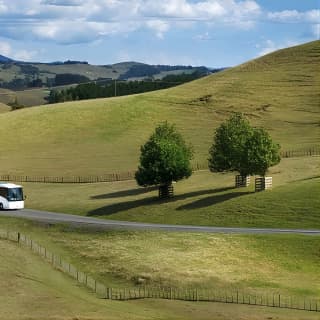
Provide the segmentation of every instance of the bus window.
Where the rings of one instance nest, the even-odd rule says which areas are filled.
[[[5,198],[6,200],[8,196],[8,189],[6,188],[0,187],[0,196]]]
[[[22,188],[9,188],[8,191],[8,201],[23,201],[23,193]]]

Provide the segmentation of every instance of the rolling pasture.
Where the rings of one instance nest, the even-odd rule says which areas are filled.
[[[314,320],[318,319],[318,313],[272,308],[238,305],[227,305],[220,303],[195,303],[179,301],[153,300],[144,300],[125,302],[119,302],[97,299],[94,295],[60,272],[52,269],[50,265],[45,262],[40,258],[10,242],[0,240],[0,257],[2,262],[0,266],[0,293],[1,297],[0,304],[0,320],[40,319],[51,319],[68,320],[72,319],[85,320],[104,320],[127,319],[137,320],[150,319],[195,319],[207,320],[211,319],[224,320],[230,319],[241,320],[246,319],[249,315],[252,320],[264,319],[293,320],[306,319]]]
[[[1,103],[0,104],[0,113],[2,113],[10,111],[11,109],[8,105]]]
[[[0,157],[0,174],[61,176],[92,175],[133,170],[137,167],[140,148],[158,123],[166,120],[175,124],[186,140],[193,144],[195,152],[194,162],[206,163],[214,129],[234,111],[244,112],[253,125],[265,127],[284,150],[296,150],[317,146],[320,132],[319,122],[320,76],[318,70],[320,54],[320,40],[303,45],[282,50],[214,75],[175,88],[135,96],[66,103],[0,113],[0,135],[2,146]],[[0,217],[0,228],[24,232],[50,250],[62,256],[80,269],[108,286],[122,287],[138,287],[142,285],[199,288],[223,290],[237,289],[262,294],[274,293],[320,299],[319,237],[291,235],[243,235],[118,231],[98,231],[72,228],[66,225],[55,226]],[[175,184],[176,198],[158,201],[156,188],[138,188],[134,181],[85,184],[45,184],[25,183],[26,205],[31,208],[121,220],[179,224],[320,229],[319,175],[320,156],[284,159],[269,171],[275,181],[273,190],[254,194],[253,187],[234,189],[234,174],[213,174],[205,170],[196,172],[191,178]],[[0,296],[6,296],[0,302],[0,319],[42,318],[51,310],[52,319],[177,319],[277,319],[281,320],[318,319],[319,314],[272,308],[202,303],[150,300],[119,302],[99,300],[64,275],[52,269],[36,256],[6,241],[0,243],[0,278]]]
[[[320,132],[319,121],[319,96],[320,74],[318,70],[320,51],[320,40],[303,45],[282,50],[236,67],[201,79],[188,84],[166,90],[133,96],[74,102],[38,107],[0,115],[1,126],[2,150],[0,157],[2,174],[46,175],[60,176],[83,175],[92,175],[133,170],[137,167],[141,145],[146,141],[156,125],[165,120],[175,124],[186,140],[192,144],[195,152],[194,161],[202,163],[206,162],[214,130],[231,112],[238,111],[245,113],[253,125],[265,127],[284,150],[293,149],[303,149],[317,145]],[[7,136],[8,129],[16,134]]]

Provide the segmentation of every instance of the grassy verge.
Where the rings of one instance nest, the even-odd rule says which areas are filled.
[[[320,228],[319,178],[312,178],[319,174],[320,157],[306,157],[308,158],[285,159],[277,166],[272,169],[274,187],[272,191],[254,193],[254,187],[239,189],[233,189],[234,176],[230,174],[213,174],[206,171],[196,173],[189,179],[175,184],[176,196],[170,201],[158,201],[157,196],[157,190],[138,188],[134,181],[113,183],[83,184],[42,184],[28,183],[24,184],[27,196],[26,206],[31,208],[84,215],[95,216],[103,218],[134,221],[163,223],[223,226],[277,227],[296,228]]]
[[[181,288],[195,288],[213,289],[219,291],[235,289],[254,293],[265,294],[280,293],[287,296],[292,296],[316,298],[320,297],[320,284],[318,275],[320,271],[319,259],[320,241],[319,237],[313,237],[289,235],[271,235],[257,236],[200,234],[153,232],[119,232],[113,231],[99,232],[87,231],[61,226],[52,227],[37,225],[30,222],[17,221],[6,218],[0,218],[1,228],[15,228],[27,233],[50,250],[68,259],[81,270],[108,286],[119,287],[130,287],[143,285],[158,286],[167,286]]]
[[[0,256],[1,260],[0,269],[0,320],[7,320],[47,319],[52,320],[104,320],[127,319],[133,320],[154,319],[200,319],[207,320],[211,319],[222,320],[230,319],[239,320],[249,317],[253,319],[266,319],[275,318],[280,320],[317,319],[318,313],[260,307],[231,305],[215,303],[191,303],[176,301],[152,300],[146,300],[126,302],[118,302],[98,299],[83,288],[78,286],[74,281],[55,270],[41,259],[24,248],[20,248],[15,244],[0,240]]]
[[[84,288],[80,287],[72,280],[60,272],[53,269],[45,262],[27,250],[9,242],[0,240],[0,256],[1,260],[0,269],[0,320],[40,319],[63,320],[104,320],[127,319],[133,320],[154,319],[201,319],[205,320],[214,319],[220,320],[233,319],[240,320],[247,316],[251,319],[266,319],[272,317],[279,319],[288,320],[308,319],[313,320],[317,319],[318,313],[276,309],[262,307],[230,305],[215,303],[191,303],[178,301],[148,300],[125,302],[118,302],[98,299]]]

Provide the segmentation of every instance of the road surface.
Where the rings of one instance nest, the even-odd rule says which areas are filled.
[[[5,216],[28,219],[47,223],[58,224],[60,223],[86,227],[100,229],[112,229],[135,230],[152,230],[163,231],[186,232],[209,233],[225,233],[248,234],[292,234],[315,235],[320,235],[320,230],[288,229],[264,228],[246,228],[224,227],[193,226],[189,225],[180,225],[158,224],[110,220],[67,214],[57,213],[27,209],[12,211],[0,211],[0,216]]]

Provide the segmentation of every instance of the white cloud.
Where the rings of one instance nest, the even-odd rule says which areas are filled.
[[[312,31],[317,40],[319,40],[320,38],[320,23],[318,24],[316,24],[312,26]]]
[[[200,40],[205,41],[214,40],[214,37],[210,35],[210,34],[208,31],[202,34],[200,34],[194,37],[195,40]]]
[[[8,8],[4,2],[5,1],[0,1],[0,13],[6,13],[8,10]]]
[[[274,12],[270,12],[267,14],[267,18],[272,21],[276,22],[291,23],[303,22],[312,23],[319,23],[320,19],[320,10],[311,10],[303,12],[302,12],[295,10],[283,10],[285,11]]]
[[[146,22],[147,27],[154,30],[155,31],[158,38],[162,39],[164,35],[164,33],[168,31],[170,27],[168,22],[161,20],[151,20]]]
[[[44,39],[60,43],[92,42],[102,37],[119,33],[128,33],[145,28],[154,32],[157,37],[162,38],[172,27],[179,28],[185,27],[182,22],[208,22],[215,24],[225,23],[248,28],[254,26],[254,20],[262,13],[259,6],[254,0],[199,0],[195,2],[191,0],[72,0],[30,0],[26,1],[12,0],[4,5],[4,1],[0,0],[0,12],[4,11],[1,24],[2,35],[10,38],[21,39],[26,36]]]
[[[15,60],[30,61],[32,61],[33,57],[38,53],[35,51],[19,50],[12,48],[12,47],[8,42],[0,41],[0,54],[6,56]]]
[[[256,44],[255,47],[261,49],[258,54],[258,56],[262,56],[281,49],[297,45],[300,43],[293,41],[287,41],[283,43],[279,44],[276,44],[274,41],[270,40],[266,40],[264,44],[260,45],[261,44]]]
[[[1,36],[15,39],[36,38],[63,44],[87,42],[93,42],[107,36],[119,34],[126,34],[142,29],[150,30],[159,38],[163,38],[169,30],[185,28],[189,24],[205,23],[211,27],[225,25],[243,29],[252,29],[260,18],[265,18],[271,22],[288,23],[310,23],[314,34],[318,37],[319,31],[320,10],[315,9],[303,12],[295,10],[286,10],[275,12],[264,12],[257,2],[252,0],[147,0],[30,0],[26,1],[16,0],[5,1],[0,0],[1,26]]]
[[[12,55],[13,59],[23,61],[33,61],[34,56],[38,53],[35,51],[19,50]]]
[[[85,2],[82,0],[42,0],[41,3],[42,4],[46,5],[61,6],[79,6],[83,4]]]
[[[9,43],[5,42],[0,42],[0,54],[5,56],[9,57],[11,53],[11,47]]]

